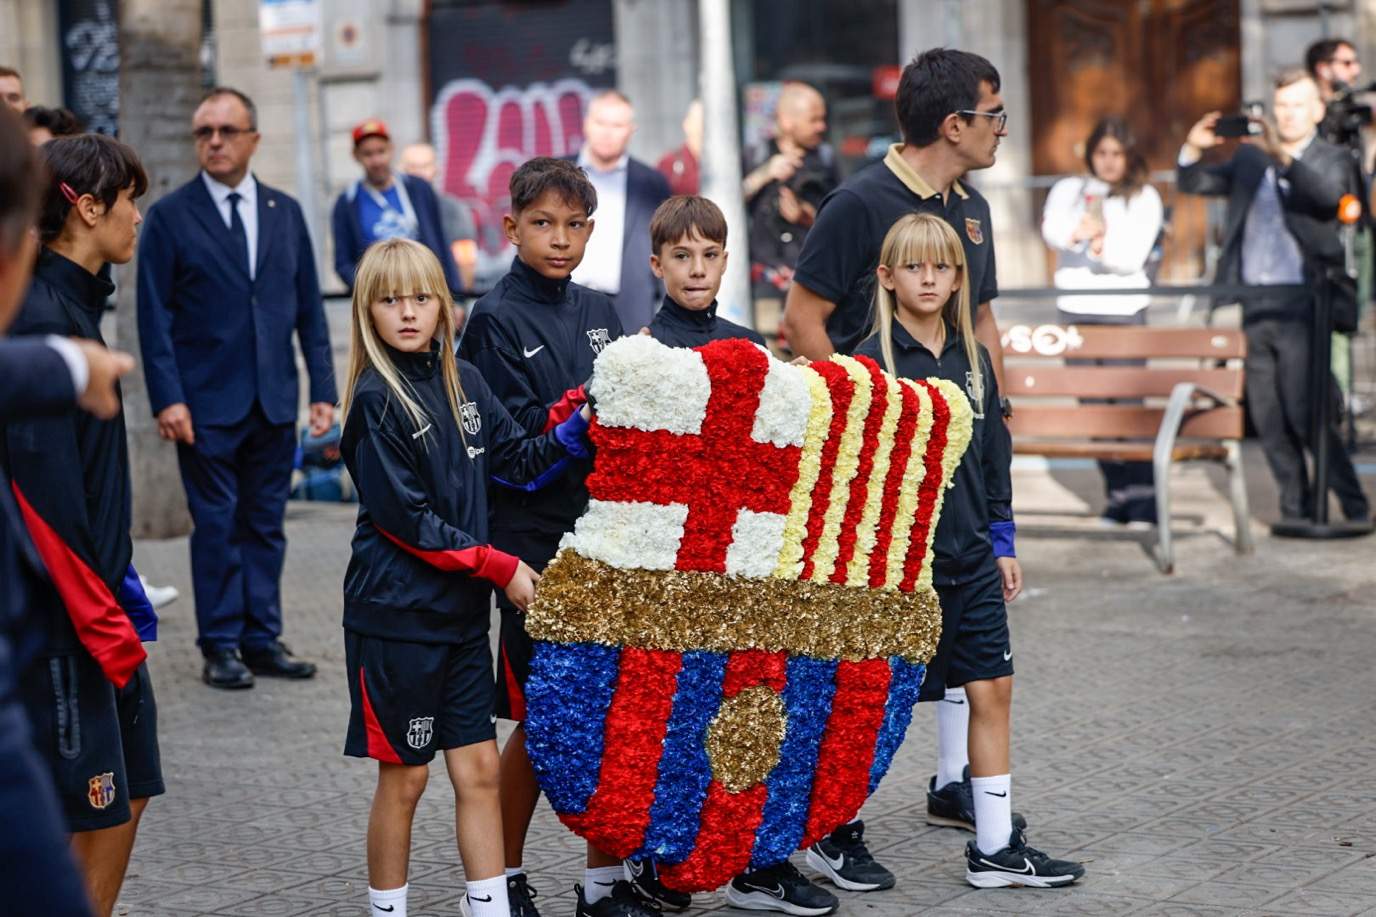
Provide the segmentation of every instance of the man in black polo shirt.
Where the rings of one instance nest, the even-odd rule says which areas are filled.
[[[934,212],[953,226],[964,244],[976,314],[976,337],[989,350],[1001,386],[1003,375],[999,334],[989,303],[998,293],[989,205],[977,191],[959,182],[968,171],[991,167],[1006,126],[999,71],[986,59],[973,53],[939,48],[922,53],[903,69],[894,105],[904,143],[892,146],[883,161],[862,169],[825,198],[803,247],[787,299],[783,324],[787,340],[794,352],[812,359],[824,359],[834,352],[850,353],[871,330],[875,270],[883,238],[897,218],[911,212]]]

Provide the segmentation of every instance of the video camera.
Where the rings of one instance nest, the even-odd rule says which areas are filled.
[[[1334,94],[1327,104],[1325,117],[1319,128],[1321,136],[1330,143],[1355,149],[1360,149],[1360,136],[1363,128],[1373,124],[1373,106],[1356,101],[1355,96],[1366,93],[1376,91],[1376,82],[1360,87],[1353,87],[1336,80],[1332,85]]]

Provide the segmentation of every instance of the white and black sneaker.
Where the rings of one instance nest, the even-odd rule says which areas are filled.
[[[785,861],[778,865],[743,873],[735,878],[728,884],[725,897],[730,905],[740,909],[771,911],[806,917],[818,917],[834,913],[839,906],[839,900],[832,894],[806,879],[791,862]]]
[[[656,902],[668,911],[681,911],[691,906],[691,894],[666,887],[658,878],[656,863],[649,859],[629,858],[623,861],[623,868],[626,879],[640,896],[648,900]]]
[[[863,840],[864,823],[858,820],[842,826],[807,849],[806,862],[825,878],[844,890],[865,892],[893,888],[896,881],[892,872],[874,860]]]
[[[507,877],[508,900],[510,909],[510,917],[541,917],[534,903],[534,899],[538,897],[538,893],[534,887],[530,886],[526,874],[522,872]]]
[[[1016,886],[1051,888],[1068,885],[1083,877],[1085,870],[1081,863],[1054,859],[1027,845],[1022,831],[1014,827],[1007,847],[990,854],[984,854],[973,840],[968,842],[966,849],[967,869],[966,878],[968,883],[977,888],[994,888]]]
[[[936,788],[936,775],[931,778],[927,795],[926,823],[935,826],[958,828],[973,833],[976,829],[970,770],[966,765],[960,781],[950,783],[940,789]],[[1012,812],[1011,817],[1013,827],[1026,830],[1026,821],[1020,812]]]

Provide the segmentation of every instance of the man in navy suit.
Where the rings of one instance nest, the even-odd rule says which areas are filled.
[[[148,391],[162,437],[177,443],[179,464],[195,528],[190,540],[193,583],[205,682],[217,688],[251,688],[254,675],[311,678],[316,666],[294,658],[281,641],[280,577],[285,551],[283,521],[293,460],[298,409],[298,376],[292,346],[293,331],[298,336],[309,378],[311,432],[322,435],[332,424],[336,396],[329,341],[310,238],[297,201],[257,181],[248,167],[259,140],[253,101],[235,89],[212,89],[194,113],[192,129],[202,172],[152,206],[144,222],[138,270],[138,320]]]
[[[651,243],[649,225],[656,208],[671,195],[667,181],[656,169],[629,156],[627,150],[635,127],[633,107],[627,97],[614,89],[600,91],[590,101],[583,125],[584,145],[574,160],[585,170],[597,192],[596,224],[581,264],[572,276],[574,281],[610,296],[624,328],[631,332],[649,325],[660,304],[664,290],[650,268]]]
[[[419,241],[434,253],[442,266],[450,290],[457,294],[463,289],[443,228],[438,198],[429,183],[422,179],[395,172],[392,167],[393,145],[385,122],[375,118],[362,121],[353,129],[354,157],[364,169],[364,176],[339,195],[334,206],[331,220],[335,247],[335,267],[340,279],[352,290],[357,265],[368,246],[377,241],[397,237]]]

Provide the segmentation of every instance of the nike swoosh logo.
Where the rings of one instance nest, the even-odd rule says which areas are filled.
[[[1002,798],[1007,797],[1008,794],[1007,791],[999,793],[997,793],[990,791],[984,791],[986,795]]]
[[[426,426],[412,434],[413,440],[419,438],[432,428],[432,424],[426,424]]]
[[[773,888],[755,885],[751,886],[753,889],[760,891],[780,900],[784,900],[785,896],[785,892],[781,885],[776,884]]]
[[[1004,661],[1010,661],[1012,657],[1011,649],[1003,653],[1003,657]]]
[[[844,855],[838,857],[834,859],[822,851],[819,846],[818,850],[823,860],[834,869],[839,871],[844,864]]]
[[[482,903],[491,903],[494,898],[490,895],[486,897],[479,898],[469,893],[468,897],[470,901]]]
[[[537,354],[544,349],[545,345],[541,345],[533,349],[523,349],[524,355],[526,358],[530,358]]]
[[[394,912],[395,908],[394,906],[385,906],[374,904],[373,907],[377,910],[385,913],[389,913]]]
[[[1030,861],[1024,858],[1024,868],[1015,870],[991,862],[981,857],[979,862],[994,869],[1004,872],[1013,872],[1030,875],[1035,874],[1035,870]]]
[[[942,698],[941,702],[956,705],[965,705],[966,701],[963,699],[958,699]]]

